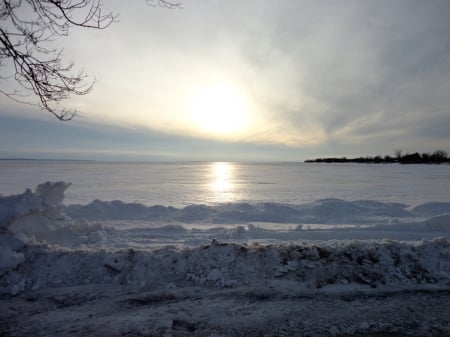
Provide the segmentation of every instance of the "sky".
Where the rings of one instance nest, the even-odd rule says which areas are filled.
[[[0,94],[0,158],[30,158],[165,161],[182,160],[243,161],[296,161],[325,156],[394,155],[395,150],[429,152],[440,149],[450,152],[450,0],[366,0],[280,0],[276,1],[260,0],[211,0],[183,1],[183,8],[171,10],[148,5],[145,0],[128,1],[112,0],[104,2],[103,7],[118,15],[118,21],[104,30],[74,29],[69,36],[53,41],[63,52],[64,60],[73,61],[76,69],[82,69],[97,81],[90,94],[71,98],[64,105],[77,110],[76,118],[69,122],[60,122],[39,108],[14,102]],[[13,87],[11,80],[0,80],[2,91]]]

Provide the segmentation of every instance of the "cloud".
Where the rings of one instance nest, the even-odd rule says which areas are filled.
[[[353,0],[343,2],[327,0],[321,1],[204,1],[186,3],[183,10],[169,11],[146,6],[143,0],[125,5],[117,0],[104,5],[121,14],[119,22],[100,32],[77,30],[65,42],[65,52],[88,72],[101,79],[90,95],[73,99],[70,103],[79,109],[81,120],[116,126],[121,130],[137,128],[151,134],[165,135],[164,142],[171,144],[189,139],[201,148],[206,136],[198,133],[186,112],[187,103],[196,89],[222,81],[239,87],[251,105],[253,120],[246,132],[230,139],[211,138],[224,151],[270,149],[274,158],[281,153],[291,157],[293,149],[335,154],[391,150],[413,144],[423,150],[428,146],[450,147],[449,123],[450,91],[450,3],[446,0],[427,1],[411,0],[365,2]],[[107,141],[128,149],[131,143],[117,135],[117,142],[112,138]]]

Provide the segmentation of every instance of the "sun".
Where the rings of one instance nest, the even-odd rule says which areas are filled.
[[[199,131],[210,134],[223,135],[229,135],[238,134],[248,127],[249,121],[249,110],[247,101],[243,94],[234,86],[222,84],[201,88],[193,93],[188,109],[189,118],[191,119]]]

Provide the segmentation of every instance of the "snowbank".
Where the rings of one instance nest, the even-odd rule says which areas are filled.
[[[251,245],[217,242],[192,248],[180,249],[169,247],[152,250],[140,250],[130,249],[114,251],[94,250],[76,250],[50,247],[43,245],[29,245],[22,250],[24,257],[15,268],[2,275],[0,282],[0,293],[13,294],[27,290],[54,287],[63,287],[93,284],[106,284],[127,285],[138,291],[161,289],[174,287],[203,286],[223,288],[236,287],[251,284],[255,286],[265,286],[282,282],[289,282],[298,288],[311,289],[334,286],[350,289],[356,286],[364,286],[368,288],[410,288],[427,285],[450,286],[450,242],[444,238],[414,243],[404,243],[392,241],[336,241],[316,243],[307,242],[299,244],[285,245]]]
[[[44,288],[99,284],[127,285],[137,290],[163,289],[169,287],[203,286],[225,288],[251,284],[268,286],[273,283],[287,282],[303,289],[315,289],[325,287],[352,287],[356,285],[370,288],[401,287],[414,287],[426,285],[450,286],[450,242],[445,238],[407,242],[386,240],[368,241],[347,240],[315,242],[293,240],[329,238],[348,238],[349,233],[365,234],[366,228],[325,227],[316,231],[308,228],[303,222],[324,224],[359,221],[366,223],[383,220],[383,225],[370,226],[372,231],[378,231],[382,237],[390,229],[395,231],[407,226],[421,235],[425,232],[448,234],[449,215],[442,214],[414,224],[400,223],[395,219],[412,216],[406,205],[371,201],[345,201],[337,199],[327,199],[304,205],[284,205],[272,203],[254,204],[241,203],[212,206],[194,205],[179,209],[169,207],[96,201],[88,205],[63,206],[64,191],[71,185],[64,182],[47,182],[37,187],[34,193],[28,189],[24,194],[0,198],[0,294],[14,295],[24,291]],[[160,220],[161,226],[148,225],[140,228],[115,229],[99,224],[91,224],[81,218],[100,219]],[[256,225],[237,226],[236,223],[255,220],[278,222],[278,227],[263,228]],[[206,227],[201,222],[235,223],[232,227]],[[287,228],[286,223],[301,223],[293,228]],[[201,228],[189,227],[193,222]],[[261,239],[263,244],[254,241]]]
[[[411,211],[412,213],[424,216],[428,216],[429,217],[438,215],[446,213],[450,213],[450,203],[448,202],[428,202],[430,203],[426,203],[418,205],[412,208]]]
[[[415,216],[412,212],[406,210],[406,205],[395,203],[386,203],[368,200],[348,201],[337,199],[323,199],[315,202],[301,205],[288,205],[276,203],[258,203],[254,204],[244,203],[230,203],[213,206],[201,205],[190,205],[180,209],[171,206],[167,207],[159,205],[151,206],[135,203],[124,203],[117,200],[108,202],[96,200],[86,205],[68,205],[64,211],[73,218],[92,220],[146,220],[150,221],[159,220],[176,221],[188,223],[196,222],[225,223],[264,222],[283,223],[371,223],[378,219],[385,217],[395,217],[402,218]]]

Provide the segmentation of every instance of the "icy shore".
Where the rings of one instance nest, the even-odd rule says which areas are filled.
[[[250,301],[270,301],[277,308],[263,305],[274,316],[280,302],[289,301],[291,306],[299,298],[317,299],[317,305],[324,305],[322,296],[332,296],[337,301],[348,293],[352,300],[362,295],[389,294],[397,300],[410,292],[418,296],[424,292],[438,292],[448,299],[450,287],[450,252],[448,203],[432,203],[409,207],[405,205],[367,201],[352,202],[329,199],[306,205],[293,206],[272,204],[252,205],[247,204],[187,207],[183,209],[153,207],[115,202],[97,202],[84,206],[79,205],[63,207],[64,191],[71,185],[63,182],[46,183],[19,195],[0,197],[0,291],[2,311],[0,327],[6,335],[21,334],[12,328],[10,322],[34,310],[31,301],[45,313],[55,306],[53,299],[59,291],[71,307],[89,306],[94,301],[104,311],[112,296],[131,305],[169,305],[179,297],[182,304],[173,306],[176,313],[186,309],[187,299],[207,302],[212,307],[220,305],[210,298],[218,296],[224,304],[228,293],[233,299],[223,311]],[[410,241],[385,239],[370,240],[322,240],[339,232],[350,236],[368,231],[382,233],[395,232],[408,237],[411,233],[431,239]],[[173,334],[178,323],[181,335],[195,332],[197,328],[173,317],[178,316],[168,312],[160,319],[170,321],[165,328],[161,321],[147,328],[157,335],[164,330]],[[340,327],[331,325],[323,335],[339,335]],[[278,226],[268,225],[264,228],[247,222],[256,220],[269,224],[276,219]],[[450,325],[439,319],[439,331],[450,331]],[[369,227],[344,227],[341,222],[354,225],[358,220]],[[310,224],[324,225],[316,230],[305,229],[306,218]],[[92,295],[102,289],[109,289],[101,299]],[[40,324],[35,322],[29,330],[36,334]],[[220,224],[236,223],[234,226],[216,227]],[[308,236],[323,239],[319,241],[306,240]],[[89,223],[86,218],[90,221],[103,219],[104,223]],[[353,332],[358,333],[361,329],[356,325]],[[447,305],[442,314],[450,313]],[[144,219],[153,221],[145,226]],[[286,228],[295,221],[298,225]],[[226,326],[222,328],[234,336]],[[78,292],[90,294],[82,297]]]

